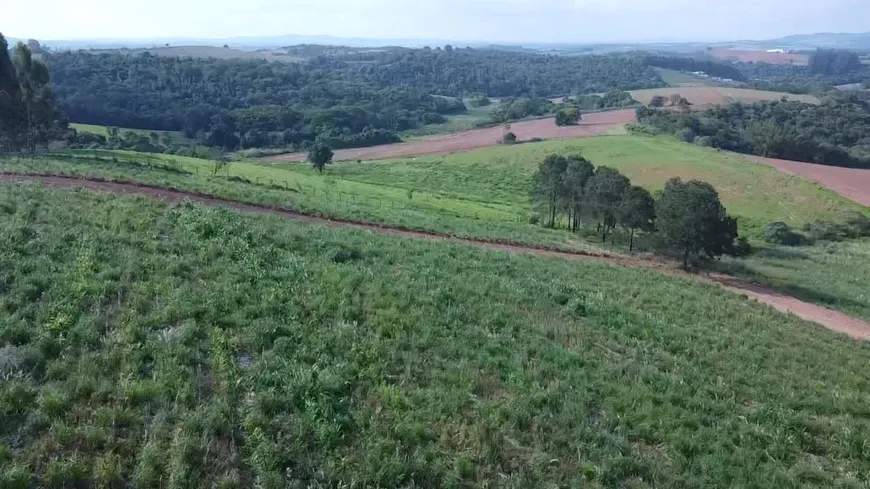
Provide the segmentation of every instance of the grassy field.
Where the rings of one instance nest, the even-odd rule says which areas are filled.
[[[498,108],[499,103],[499,99],[490,99],[493,103],[488,106],[475,108],[470,105],[470,100],[466,100],[465,102],[468,109],[467,113],[447,116],[448,122],[443,124],[439,124],[427,125],[422,128],[402,132],[401,137],[406,140],[427,136],[441,134],[467,131],[480,128],[480,124],[491,122],[491,113]]]
[[[870,321],[870,239],[841,242],[825,242],[803,247],[775,247],[761,251],[745,259],[738,260],[726,259],[720,265],[720,269],[727,273],[770,285],[804,300],[833,308]]]
[[[237,200],[281,206],[310,213],[396,225],[418,230],[437,231],[462,236],[499,239],[571,249],[589,249],[586,239],[566,232],[546,229],[529,224],[528,207],[505,205],[478,200],[452,197],[419,189],[413,191],[404,187],[361,182],[342,178],[328,170],[325,175],[316,174],[306,164],[283,168],[245,163],[232,163],[216,176],[212,176],[213,162],[192,158],[164,155],[148,155],[116,151],[88,152],[69,152],[79,156],[74,158],[64,155],[33,159],[0,159],[0,169],[111,178],[191,190]],[[97,161],[92,158],[95,154],[103,158]]]
[[[173,131],[154,131],[141,129],[119,128],[119,133],[131,132],[140,135],[149,136],[153,133],[156,133],[160,135],[166,134],[170,134],[174,141],[190,141],[181,132]],[[108,138],[108,127],[106,126],[76,123],[70,123],[69,126],[80,133],[87,133],[100,135]]]
[[[870,348],[715,288],[639,270],[521,256],[440,243],[381,237],[363,231],[336,230],[191,205],[168,206],[145,199],[0,184],[0,288],[0,370],[0,487],[342,487],[593,487],[863,487],[870,473],[867,366]]]
[[[617,168],[637,183],[653,191],[661,190],[668,179],[676,176],[707,181],[716,187],[729,211],[740,218],[740,224],[745,234],[756,238],[762,224],[781,220],[797,227],[815,220],[839,220],[848,211],[863,208],[815,184],[735,156],[665,138],[653,138],[634,136],[609,136],[489,148],[446,156],[423,157],[405,161],[372,162],[362,165],[347,163],[333,165],[328,172],[344,179],[364,182],[376,185],[388,182],[390,186],[438,194],[447,197],[477,200],[509,208],[528,209],[528,191],[531,176],[547,154],[579,152],[596,165]],[[290,167],[297,171],[309,171],[298,166]]]
[[[750,103],[764,101],[775,101],[786,97],[790,100],[816,104],[820,103],[819,99],[812,95],[799,95],[781,92],[777,92],[749,89],[726,87],[704,86],[692,86],[688,87],[675,87],[639,90],[631,91],[632,97],[643,104],[648,105],[653,97],[657,95],[667,97],[676,92],[696,106],[723,105],[733,102],[741,102]]]
[[[729,212],[739,217],[743,236],[759,238],[762,225],[779,220],[796,227],[818,220],[840,220],[847,212],[865,209],[817,185],[742,158],[664,138],[632,136],[609,136],[489,148],[452,155],[370,163],[339,163],[330,165],[324,175],[317,174],[307,164],[261,165],[233,162],[218,178],[211,177],[213,163],[198,159],[155,155],[147,158],[168,162],[188,173],[173,173],[136,165],[117,165],[110,161],[75,160],[72,165],[63,158],[16,162],[9,159],[0,163],[4,167],[142,180],[147,183],[168,184],[232,198],[279,205],[341,217],[401,225],[407,227],[477,237],[488,237],[571,248],[589,248],[586,239],[528,224],[531,211],[527,195],[531,176],[546,154],[581,152],[596,165],[615,167],[653,192],[661,189],[669,177],[706,180],[717,188]],[[147,162],[142,155],[106,152],[96,154],[124,156]],[[246,179],[259,186],[227,181],[226,176]]]

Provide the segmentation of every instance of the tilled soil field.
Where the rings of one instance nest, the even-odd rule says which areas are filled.
[[[375,160],[454,153],[496,145],[504,134],[504,127],[496,127],[428,137],[396,144],[341,150],[335,152],[334,161]],[[579,125],[559,127],[552,118],[512,123],[510,129],[517,137],[519,141],[527,141],[534,138],[551,139],[562,139],[595,136],[602,135],[623,124],[636,122],[635,109],[612,111],[586,114]],[[305,161],[307,155],[302,153],[266,157],[261,160],[276,162]]]

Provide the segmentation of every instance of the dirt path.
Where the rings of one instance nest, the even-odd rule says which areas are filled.
[[[496,145],[503,135],[503,126],[427,137],[400,143],[362,148],[339,150],[335,152],[334,161],[376,160],[455,153]],[[586,114],[579,125],[559,127],[552,118],[512,123],[511,130],[522,142],[533,138],[559,139],[585,137],[601,135],[623,124],[636,121],[635,109],[627,109]],[[303,153],[296,153],[263,158],[260,161],[275,162],[304,161],[308,156]]]
[[[128,182],[121,182],[65,176],[53,176],[28,174],[0,173],[0,182],[38,182],[49,186],[61,188],[81,188],[119,194],[147,196],[169,202],[191,201],[213,206],[229,207],[243,212],[273,214],[289,219],[338,227],[350,227],[392,236],[422,239],[447,240],[510,253],[524,253],[573,260],[588,260],[624,266],[649,268],[664,274],[718,284],[727,290],[744,295],[784,313],[788,313],[860,340],[870,340],[870,323],[846,315],[818,305],[807,303],[767,287],[737,278],[720,274],[692,275],[681,270],[674,264],[667,261],[605,253],[569,252],[533,246],[493,240],[462,238],[444,234],[412,230],[384,225],[308,215],[273,206],[246,203],[224,199],[198,193]]]

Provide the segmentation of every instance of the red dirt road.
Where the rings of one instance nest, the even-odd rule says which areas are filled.
[[[821,185],[837,193],[846,198],[863,205],[870,206],[870,170],[846,168],[784,160],[747,155],[741,155],[753,161],[773,166],[781,171],[797,175]]]
[[[448,154],[496,145],[503,135],[502,125],[496,127],[428,137],[401,143],[363,148],[340,150],[335,152],[334,161],[375,160],[431,155]],[[621,110],[584,114],[580,125],[559,127],[553,118],[512,123],[511,130],[522,142],[536,137],[547,139],[559,139],[585,137],[601,135],[623,124],[636,122],[635,109]],[[308,155],[299,153],[262,158],[262,161],[281,162],[304,161]]]
[[[465,244],[512,253],[524,253],[573,260],[589,260],[623,266],[648,268],[663,274],[717,284],[732,292],[745,295],[758,302],[766,304],[783,313],[788,313],[859,340],[870,340],[870,323],[846,315],[821,306],[804,302],[770,288],[733,277],[712,273],[706,276],[690,275],[678,269],[674,264],[659,260],[639,258],[604,253],[598,254],[560,251],[513,243],[454,237],[449,235],[405,229],[378,224],[335,219],[313,216],[275,207],[228,200],[202,194],[129,182],[120,182],[62,176],[10,174],[0,174],[0,183],[37,182],[57,188],[79,188],[119,194],[142,195],[170,202],[191,201],[213,206],[229,207],[245,212],[275,214],[289,219],[338,227],[352,227],[382,234],[407,238],[448,240]]]

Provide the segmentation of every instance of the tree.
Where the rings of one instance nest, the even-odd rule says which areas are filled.
[[[606,242],[609,232],[616,227],[618,213],[624,194],[630,186],[630,180],[615,169],[607,167],[598,167],[593,175],[589,180],[586,187],[586,201],[593,215],[599,219],[603,229],[602,234],[602,242]]]
[[[9,54],[8,45],[4,37],[0,33],[0,115],[0,150],[17,150],[19,146],[21,137],[21,130],[25,125],[20,86],[18,82],[16,71]]]
[[[677,177],[667,182],[661,197],[656,206],[657,224],[665,247],[682,253],[684,267],[688,267],[690,257],[703,254],[711,258],[732,252],[738,236],[736,220],[728,215],[715,189],[707,183],[699,181],[684,182]]]
[[[308,154],[308,160],[318,172],[322,173],[326,164],[328,164],[332,162],[334,154],[330,147],[325,144],[317,142],[313,145]]]
[[[33,58],[29,47],[20,41],[13,50],[12,61],[20,90],[21,103],[24,113],[24,136],[23,147],[30,151],[35,150],[37,145],[48,141],[53,132],[58,115],[53,103],[53,95],[48,85],[49,81],[49,74],[48,67],[42,62]]]
[[[568,213],[570,229],[575,232],[579,227],[580,219],[583,214],[583,206],[586,194],[586,187],[589,180],[594,174],[595,170],[594,166],[580,154],[567,156],[567,164],[563,180],[563,201]]]
[[[556,212],[563,194],[563,177],[567,167],[568,163],[567,159],[558,155],[550,155],[546,157],[533,177],[530,195],[532,202],[536,207],[544,209],[549,217],[547,222],[548,227],[555,228]]]
[[[515,144],[517,141],[517,137],[513,132],[507,131],[509,132],[504,133],[502,140],[503,145],[504,144]]]
[[[556,112],[555,121],[557,126],[563,126],[576,125],[581,119],[581,115],[578,109],[571,107],[563,109]]]
[[[649,103],[649,107],[664,107],[666,100],[667,99],[663,96],[659,95],[654,95]]]
[[[655,229],[654,223],[656,216],[655,201],[647,190],[638,186],[631,186],[624,193],[619,207],[617,213],[617,220],[622,227],[629,231],[630,236],[629,249],[633,252],[633,242],[636,230],[651,231]]]

